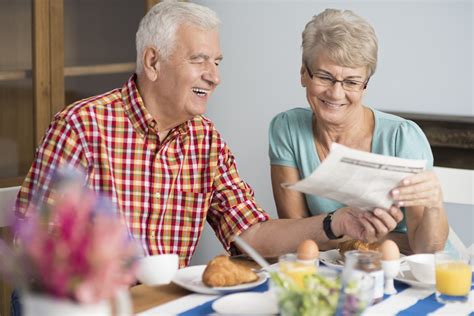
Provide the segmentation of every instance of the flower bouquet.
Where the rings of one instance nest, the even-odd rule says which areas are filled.
[[[57,191],[56,196],[49,198],[55,202],[39,207],[31,207],[27,213],[27,218],[16,220],[13,227],[15,235],[15,247],[10,248],[0,239],[0,269],[6,279],[22,293],[34,293],[71,301],[78,304],[93,304],[113,298],[119,290],[126,289],[135,282],[135,271],[138,248],[130,237],[127,228],[113,210],[112,204],[93,192],[86,189],[77,180],[66,184],[62,183],[64,189]]]

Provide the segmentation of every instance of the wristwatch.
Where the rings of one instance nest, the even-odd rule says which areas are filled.
[[[333,214],[334,216],[335,211],[331,211],[333,212],[328,213],[326,217],[324,218],[323,223],[323,228],[325,233],[330,240],[334,240],[339,239],[343,237],[343,235],[339,236],[336,236],[332,230],[331,226],[332,220]]]

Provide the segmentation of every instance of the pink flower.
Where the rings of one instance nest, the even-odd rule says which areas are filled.
[[[104,204],[96,194],[73,185],[60,196],[56,198],[55,204],[49,208],[44,207],[40,210],[35,209],[27,220],[22,221],[17,227],[17,238],[19,242],[19,251],[15,258],[18,262],[23,264],[24,280],[32,280],[29,290],[45,292],[58,297],[66,297],[85,303],[93,303],[113,297],[119,289],[129,286],[135,282],[134,272],[136,268],[137,246],[130,238],[126,227],[111,209],[104,209]],[[0,243],[0,259],[9,252]],[[12,274],[14,269],[4,269],[7,274]]]

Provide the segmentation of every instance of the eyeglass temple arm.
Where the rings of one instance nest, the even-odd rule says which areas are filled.
[[[306,63],[304,63],[304,65],[307,71],[309,76],[312,80],[313,77],[313,73],[312,72]]]
[[[363,87],[364,91],[367,87],[369,81],[371,77],[368,77],[368,78],[365,83],[364,85],[364,89]]]

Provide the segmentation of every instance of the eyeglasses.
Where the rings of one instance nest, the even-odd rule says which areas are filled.
[[[370,77],[364,82],[359,81],[350,79],[338,80],[331,76],[327,74],[318,73],[314,73],[310,70],[308,66],[306,66],[307,71],[311,79],[316,85],[329,87],[333,87],[337,82],[341,83],[343,89],[347,91],[354,92],[359,92],[366,89]]]

